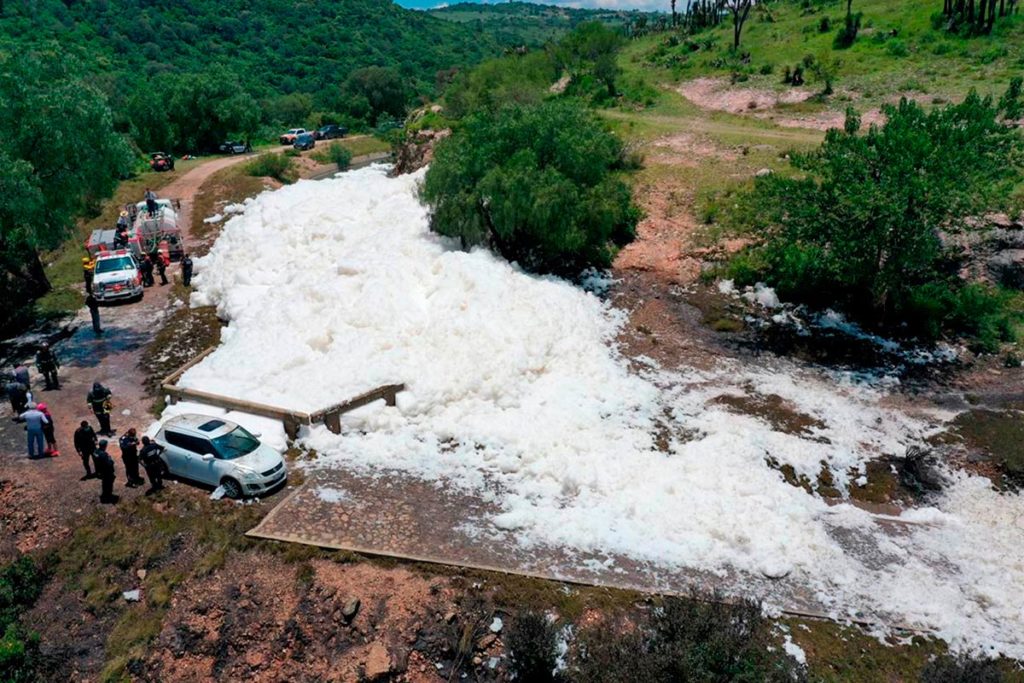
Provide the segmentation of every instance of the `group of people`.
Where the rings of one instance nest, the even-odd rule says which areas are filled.
[[[163,465],[160,455],[164,448],[146,436],[141,437],[141,445],[135,428],[131,428],[117,440],[126,477],[126,487],[133,488],[146,484],[146,480],[141,477],[139,471],[139,463],[143,465],[151,486],[144,494],[149,495],[157,492],[163,488]],[[118,503],[119,497],[113,494],[113,486],[117,475],[114,460],[108,451],[109,440],[101,439],[88,422],[83,420],[74,434],[74,446],[82,461],[85,471],[82,481],[95,478],[101,481],[101,503],[108,504]]]
[[[113,407],[113,393],[100,382],[94,382],[85,399],[99,425],[99,431],[94,430],[87,420],[82,421],[73,438],[75,450],[81,458],[85,471],[84,480],[96,478],[101,482],[101,502],[111,504],[120,500],[112,494],[115,477],[114,461],[107,449],[116,432],[111,425],[111,415]],[[33,459],[59,456],[55,427],[56,421],[47,404],[33,401],[28,368],[19,364],[8,377],[5,387],[16,421],[24,424],[27,436],[28,458]],[[133,488],[147,483],[139,474],[140,461],[150,482],[147,496],[163,488],[163,464],[160,457],[163,447],[146,437],[139,439],[136,428],[130,428],[118,441],[128,487]],[[36,358],[37,367],[46,379],[46,389],[60,389],[57,373],[60,364],[47,342],[40,345]]]

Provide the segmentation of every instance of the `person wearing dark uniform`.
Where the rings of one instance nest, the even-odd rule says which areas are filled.
[[[98,382],[94,382],[92,389],[87,396],[87,402],[92,410],[100,425],[100,429],[98,433],[103,436],[113,436],[114,432],[111,428],[110,421],[110,414],[112,410],[112,395],[109,389],[108,389]]]
[[[87,421],[82,421],[80,426],[75,432],[73,438],[75,450],[81,457],[86,473],[82,480],[93,478],[94,474],[91,465],[92,458],[96,448],[97,441],[97,437],[95,432]]]
[[[100,321],[99,306],[98,302],[91,293],[86,298],[85,303],[89,310],[94,333],[98,336],[103,332]]]
[[[60,364],[55,354],[47,342],[43,342],[36,354],[36,366],[39,371],[44,377],[47,390],[60,389],[58,374]]]
[[[113,495],[113,486],[116,474],[113,460],[106,450],[107,444],[107,440],[99,440],[98,447],[94,455],[94,461],[98,478],[101,480],[101,491],[100,502],[104,504],[112,504],[117,502],[118,498]]]
[[[190,287],[193,273],[193,261],[187,253],[183,253],[180,263],[182,276],[183,285],[186,287]]]
[[[140,458],[144,466],[150,482],[150,487],[144,494],[150,495],[164,488],[162,481],[163,465],[160,455],[164,450],[164,447],[152,441],[146,435],[142,439],[142,449],[140,453]]]
[[[152,287],[155,283],[153,272],[154,266],[152,261],[148,255],[143,255],[140,267],[144,287]]]
[[[140,477],[139,472],[139,466],[138,451],[139,441],[137,437],[135,428],[131,428],[118,440],[126,475],[126,486],[132,488],[144,484],[145,480]]]

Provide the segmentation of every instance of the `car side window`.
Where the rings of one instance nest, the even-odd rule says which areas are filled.
[[[168,444],[177,447],[187,450],[191,450],[188,445],[187,442],[188,437],[182,434],[170,431],[165,432],[165,438]]]
[[[167,432],[166,437],[168,443],[198,455],[210,454],[214,454],[214,450],[211,443],[208,440],[193,436],[171,432]]]

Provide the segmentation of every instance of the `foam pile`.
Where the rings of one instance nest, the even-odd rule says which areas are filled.
[[[978,480],[961,476],[940,508],[916,512],[924,525],[903,536],[885,535],[870,514],[847,505],[829,507],[822,499],[784,481],[780,467],[814,483],[825,464],[840,490],[858,485],[869,459],[900,453],[935,430],[934,423],[886,408],[882,391],[783,366],[754,368],[725,362],[711,372],[631,371],[612,344],[626,317],[596,296],[559,279],[532,277],[481,249],[468,253],[428,231],[426,210],[417,200],[418,175],[388,179],[383,168],[372,167],[323,181],[303,182],[258,197],[230,219],[209,255],[197,264],[195,304],[213,304],[231,321],[216,352],[182,376],[181,385],[305,411],[315,411],[382,383],[405,382],[397,409],[367,408],[346,418],[349,429],[337,436],[320,427],[303,433],[306,443],[321,454],[316,466],[379,471],[394,469],[475,492],[502,510],[487,526],[529,545],[547,544],[711,572],[796,578],[838,614],[887,614],[899,622],[938,630],[959,648],[989,648],[1024,657],[1024,586],[1023,531],[1011,521],[1024,510],[1018,497],[999,498]],[[730,399],[775,395],[801,425],[791,428],[733,409]],[[866,538],[884,563],[855,556],[837,540],[836,529]]]

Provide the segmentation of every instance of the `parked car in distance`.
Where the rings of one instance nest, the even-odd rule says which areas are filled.
[[[170,171],[174,170],[174,160],[171,155],[161,152],[155,152],[150,155],[150,166],[151,170],[158,172]]]
[[[285,134],[281,135],[279,139],[280,144],[285,145],[292,145],[297,137],[308,132],[303,128],[294,128],[288,130]]]
[[[336,124],[328,124],[318,129],[315,133],[315,138],[318,140],[322,140],[340,138],[344,137],[347,133],[347,128]]]
[[[130,251],[123,249],[99,252],[96,259],[93,282],[93,296],[100,302],[107,302],[122,299],[132,299],[141,300],[144,294],[141,273],[138,263]]]
[[[231,141],[229,140],[219,145],[219,152],[226,154],[238,154],[249,153],[253,151],[252,146],[246,141]]]
[[[303,133],[296,137],[293,146],[296,150],[306,150],[314,148],[316,144],[314,135],[311,133]]]
[[[259,434],[254,434],[237,424],[226,419],[196,414],[183,414],[169,418],[163,423],[154,438],[165,450],[161,456],[168,472],[172,475],[216,487],[223,487],[226,496],[232,498],[262,495],[272,490],[286,480],[286,470],[284,460],[280,453],[259,441]]]

